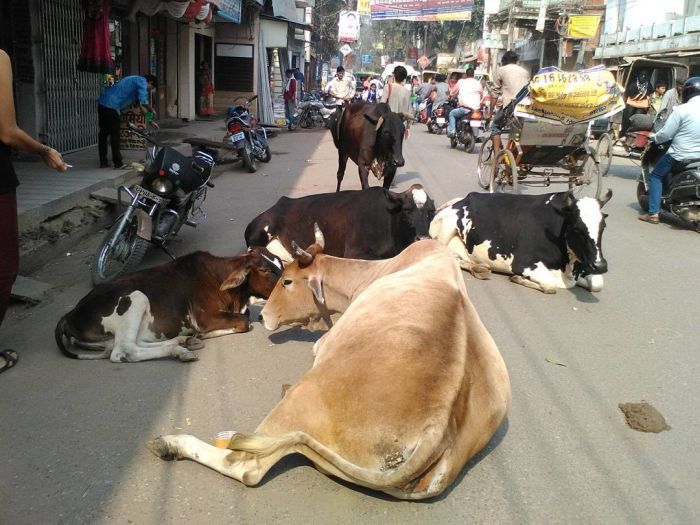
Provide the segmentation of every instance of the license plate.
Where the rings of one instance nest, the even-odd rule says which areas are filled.
[[[233,134],[231,137],[232,142],[237,142],[245,139],[245,134],[242,132],[238,132],[240,133]]]
[[[136,185],[135,184],[134,188],[138,194],[155,202],[161,203],[167,200],[149,191],[140,186]]]
[[[445,124],[446,120],[446,119],[442,117],[438,117],[437,116],[436,121],[438,125],[442,125]]]

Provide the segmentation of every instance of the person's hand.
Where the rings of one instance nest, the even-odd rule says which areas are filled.
[[[47,166],[57,171],[61,172],[65,172],[68,166],[63,159],[60,153],[54,149],[47,146],[41,154],[42,159]]]
[[[159,129],[159,125],[155,121],[151,121],[150,123],[153,128],[157,130]]]

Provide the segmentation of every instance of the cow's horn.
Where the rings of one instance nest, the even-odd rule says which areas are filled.
[[[377,131],[380,129],[383,124],[384,120],[383,116],[380,116],[376,124],[375,129]]]
[[[323,250],[325,243],[325,239],[323,234],[318,224],[315,221],[314,225],[315,239],[316,244],[318,244]]]
[[[313,258],[311,254],[304,250],[300,247],[298,245],[295,241],[292,241],[292,247],[297,257],[302,263],[306,264],[310,263]]]

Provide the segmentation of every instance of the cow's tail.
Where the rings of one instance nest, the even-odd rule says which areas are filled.
[[[58,346],[62,353],[68,357],[75,359],[103,359],[109,357],[112,349],[103,343],[91,343],[77,342],[77,339],[72,332],[70,324],[64,315],[57,324],[55,331],[55,339]],[[77,346],[88,349],[87,351],[78,350]]]
[[[418,442],[412,450],[404,452],[408,456],[404,458],[400,451],[385,457],[385,465],[378,469],[362,467],[352,463],[305,432],[299,431],[291,432],[278,436],[270,436],[262,434],[237,434],[231,439],[228,449],[250,453],[259,457],[278,454],[282,451],[288,453],[297,452],[303,455],[319,466],[324,471],[362,486],[385,492],[402,499],[422,499],[436,496],[442,489],[435,493],[430,491],[414,492],[413,488],[423,474],[440,458],[444,451],[440,445],[443,441],[444,429],[432,423],[425,428]]]

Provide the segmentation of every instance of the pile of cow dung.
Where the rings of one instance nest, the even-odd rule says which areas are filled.
[[[657,433],[672,429],[667,424],[662,414],[654,407],[645,401],[640,403],[620,403],[618,406],[625,416],[626,422],[630,428],[643,432],[652,432]]]

